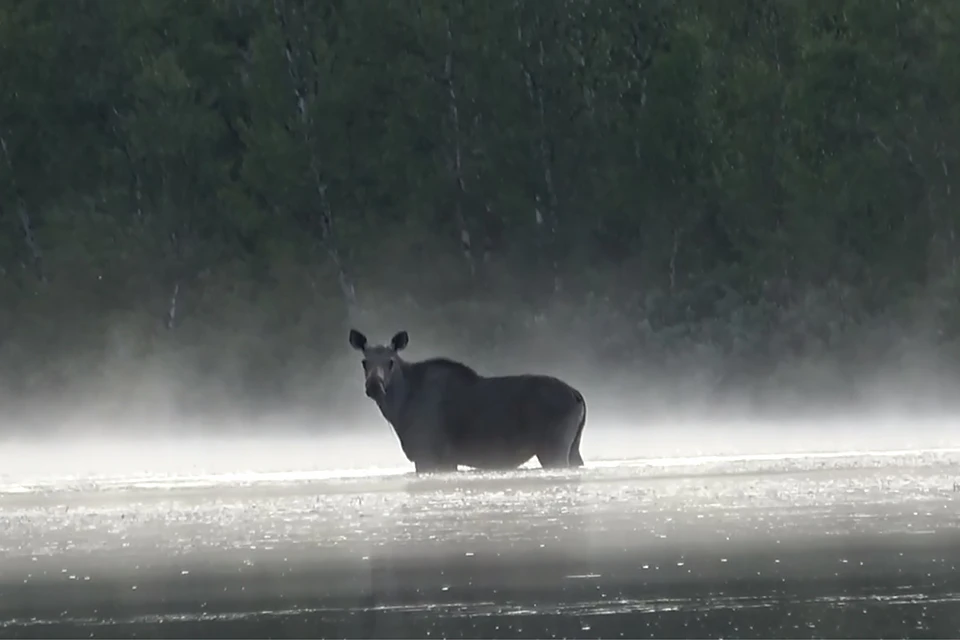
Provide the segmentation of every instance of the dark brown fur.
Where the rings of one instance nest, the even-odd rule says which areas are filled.
[[[394,428],[406,457],[416,465],[417,471],[453,471],[460,465],[481,469],[514,469],[536,456],[542,467],[577,467],[583,465],[579,444],[586,418],[586,403],[579,392],[559,379],[544,375],[483,376],[464,364],[443,357],[416,362],[406,362],[396,353],[407,345],[406,332],[399,332],[388,346],[368,346],[365,336],[351,330],[350,344],[364,353],[367,395],[376,401],[384,416]]]

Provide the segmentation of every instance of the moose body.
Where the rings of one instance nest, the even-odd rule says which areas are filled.
[[[396,334],[389,345],[369,345],[366,336],[352,329],[348,340],[352,347],[362,352],[366,395],[376,402],[386,420],[392,425],[406,458],[414,463],[417,473],[455,471],[459,465],[488,470],[515,469],[536,456],[543,468],[583,466],[579,447],[586,416],[586,404],[580,392],[559,379],[544,375],[483,376],[464,364],[443,357],[416,362],[406,362],[398,354],[408,343],[408,334],[403,331]]]

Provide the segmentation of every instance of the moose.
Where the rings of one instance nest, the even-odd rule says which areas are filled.
[[[584,463],[579,450],[582,433],[586,420],[586,402],[579,391],[555,377],[531,374],[488,377],[481,375],[465,364],[446,358],[434,358],[416,362],[405,361],[399,354],[410,342],[407,331],[396,332],[388,345],[371,345],[363,333],[351,328],[348,343],[363,355],[362,364],[366,396],[376,402],[383,416],[394,429],[406,458],[414,463],[416,474],[452,472],[463,466],[481,470],[514,470],[536,456],[542,468],[582,467]]]

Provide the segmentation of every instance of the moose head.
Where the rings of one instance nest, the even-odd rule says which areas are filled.
[[[356,350],[360,351],[363,355],[362,365],[364,373],[365,392],[368,397],[378,401],[383,400],[391,386],[403,376],[400,372],[402,360],[397,353],[404,349],[410,340],[406,331],[400,331],[395,334],[388,345],[369,345],[366,335],[352,328],[349,334],[349,343]]]

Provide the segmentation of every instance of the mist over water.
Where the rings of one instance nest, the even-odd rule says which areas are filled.
[[[583,391],[589,410],[581,448],[587,466],[602,461],[772,454],[898,450],[960,447],[960,431],[955,428],[957,377],[946,372],[926,350],[885,366],[844,368],[811,360],[784,364],[785,373],[762,393],[747,388],[718,391],[708,358],[682,370],[660,370],[654,365],[612,367],[583,340],[543,331],[538,342],[521,342],[494,355],[420,328],[411,332],[411,347],[402,353],[409,361],[440,355],[461,359],[485,375],[531,372],[555,374]],[[61,395],[37,399],[11,399],[6,417],[0,423],[0,482],[10,485],[29,479],[78,478],[364,470],[370,473],[410,473],[414,466],[404,458],[394,432],[362,390],[359,356],[348,348],[344,334],[342,355],[321,363],[314,372],[292,367],[289,377],[303,392],[251,413],[250,403],[217,380],[205,381],[190,367],[112,360],[90,377],[93,383],[78,383]],[[396,327],[421,326],[399,319],[368,332],[372,342],[386,342]],[[204,399],[204,412],[189,411],[178,401],[186,387]]]
[[[52,437],[8,439],[0,445],[0,485],[104,478],[270,474],[289,472],[361,472],[372,475],[412,472],[413,466],[404,458],[393,431],[377,414],[358,419],[338,421],[337,425],[301,425],[278,419],[237,426],[242,428],[212,432],[201,424],[192,430],[179,428],[180,435],[169,435],[158,429],[115,430],[111,433],[75,434]],[[618,461],[774,454],[843,453],[952,448],[960,447],[960,435],[951,416],[878,415],[867,412],[814,419],[809,417],[772,419],[690,416],[636,420],[597,409],[590,416],[581,447],[587,466]],[[527,466],[538,467],[535,458]]]

